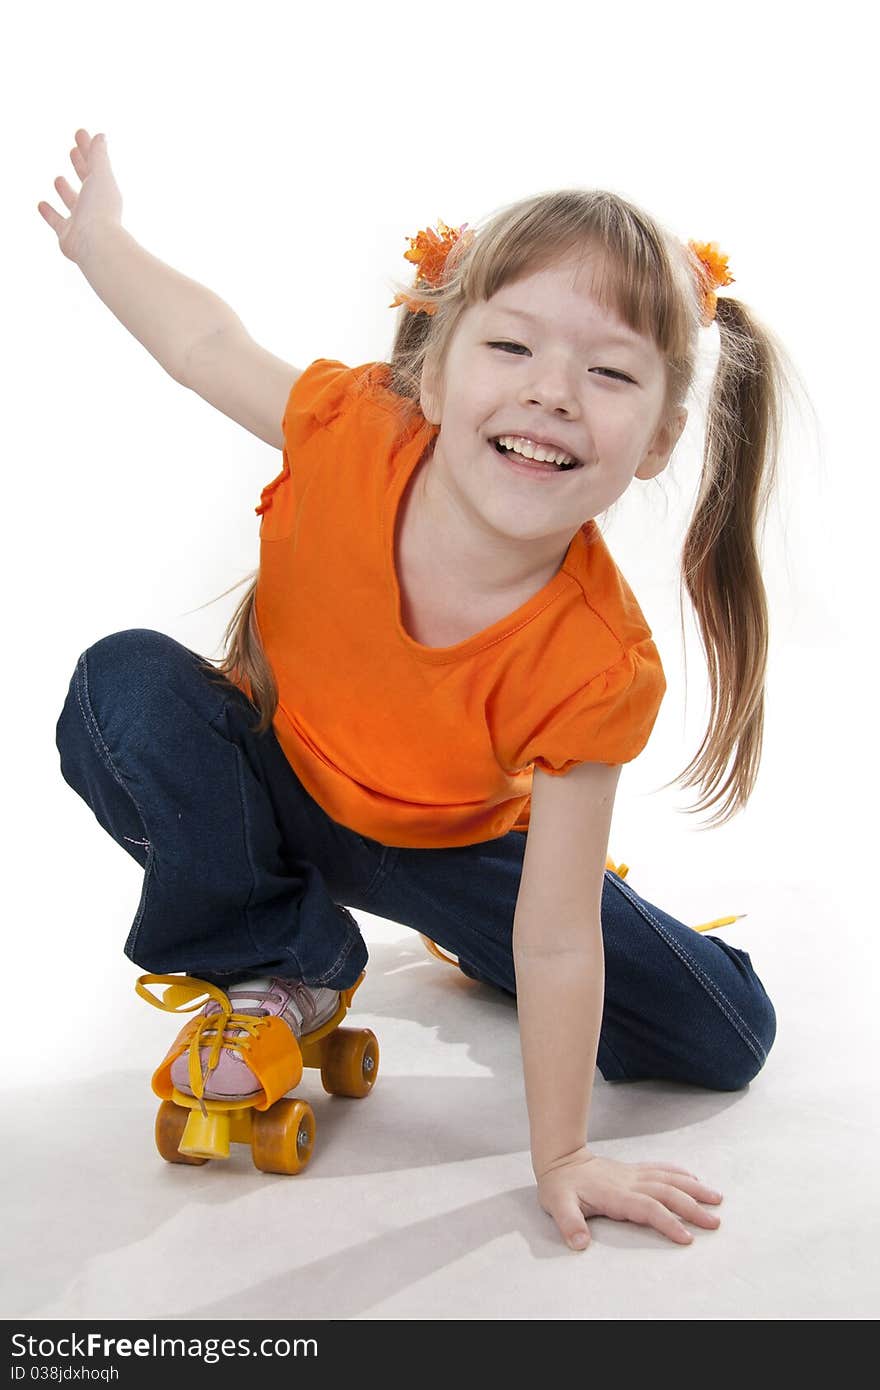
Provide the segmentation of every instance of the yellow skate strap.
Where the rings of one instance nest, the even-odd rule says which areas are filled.
[[[169,1012],[191,1012],[200,1006],[206,996],[218,1004],[218,1011],[190,1021],[185,1030],[188,1044],[188,1070],[190,1086],[195,1097],[201,1101],[205,1084],[200,1055],[200,1048],[209,1048],[205,1076],[219,1064],[221,1049],[225,1046],[246,1054],[250,1049],[250,1041],[269,1020],[235,1012],[227,995],[218,987],[197,978],[148,974],[140,977],[136,983],[136,992],[154,1006]],[[150,985],[167,985],[162,1000],[157,999],[145,986]],[[196,1002],[185,1008],[185,1004],[195,998]]]
[[[422,940],[430,954],[443,961],[453,966],[460,966],[456,957],[447,953],[430,938],[424,934],[420,933]]]

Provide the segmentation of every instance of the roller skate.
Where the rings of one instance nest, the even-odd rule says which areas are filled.
[[[443,950],[434,941],[424,934],[420,933],[421,938],[429,954],[449,965],[461,969],[460,963],[457,957]],[[727,925],[731,924],[748,914],[739,914],[714,920],[692,928],[699,932],[706,932]],[[612,859],[607,858],[605,867],[623,880],[627,875],[629,866],[623,863],[616,865]]]
[[[202,1012],[185,1024],[152,1077],[152,1090],[162,1101],[155,1123],[155,1140],[159,1153],[167,1162],[194,1165],[229,1157],[230,1143],[250,1144],[254,1166],[265,1173],[297,1174],[306,1166],[312,1155],[316,1127],[313,1109],[305,1100],[288,1096],[299,1085],[305,1067],[319,1068],[326,1093],[361,1098],[370,1093],[378,1072],[378,1042],[372,1030],[339,1027],[364,976],[364,971],[352,986],[338,992],[278,978],[252,980],[231,988],[228,994],[209,982],[189,976],[145,974],[136,981],[136,993],[156,1007],[173,1013]],[[165,986],[161,1000],[148,991],[149,985]]]

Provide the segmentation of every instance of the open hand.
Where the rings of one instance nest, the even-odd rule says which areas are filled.
[[[77,193],[63,176],[56,178],[54,187],[70,212],[70,217],[64,218],[49,204],[43,201],[38,204],[38,211],[58,235],[60,249],[67,258],[78,263],[88,248],[89,235],[97,223],[121,223],[122,199],[111,168],[104,134],[98,134],[93,138],[82,128],[75,133],[76,146],[70,151],[71,161],[82,185]]]
[[[683,1224],[683,1219],[712,1230],[720,1225],[720,1217],[703,1209],[699,1202],[720,1203],[723,1197],[686,1170],[664,1163],[649,1162],[629,1163],[597,1157],[583,1147],[562,1157],[537,1173],[539,1204],[556,1222],[566,1242],[574,1249],[586,1248],[591,1238],[586,1217],[603,1215],[613,1219],[651,1226],[676,1243],[689,1244],[693,1236]]]

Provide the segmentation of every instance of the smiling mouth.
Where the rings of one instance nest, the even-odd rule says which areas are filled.
[[[535,471],[553,472],[558,473],[573,471],[583,466],[580,460],[575,459],[572,463],[560,464],[535,460],[529,458],[501,445],[497,438],[490,441],[496,452],[513,464]]]

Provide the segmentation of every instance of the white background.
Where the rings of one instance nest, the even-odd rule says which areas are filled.
[[[36,209],[41,198],[66,212],[52,181],[60,174],[79,187],[69,156],[77,127],[104,132],[124,201],[123,224],[151,252],[225,298],[264,347],[300,368],[322,355],[356,364],[388,356],[394,330],[391,277],[410,277],[406,239],[428,224],[478,222],[514,199],[561,186],[605,186],[642,205],[682,239],[715,240],[729,257],[737,294],[781,337],[800,375],[763,546],[772,627],[764,757],[756,792],[742,816],[709,833],[684,812],[695,794],[661,787],[695,752],[709,716],[706,668],[686,598],[687,694],[678,605],[678,559],[699,477],[702,417],[696,407],[670,467],[653,483],[634,482],[604,534],[655,632],[670,686],[648,750],[623,772],[609,853],[631,865],[635,887],[689,923],[748,911],[726,939],[747,947],[780,1012],[822,1043],[840,1047],[839,1066],[876,1053],[877,916],[874,893],[878,408],[875,103],[860,5],[839,3],[823,19],[795,4],[573,6],[567,3],[376,4],[349,8],[158,2],[138,9],[89,1],[17,8],[2,63],[4,304],[4,889],[7,1086],[36,1088],[130,1067],[147,1079],[175,1025],[134,997],[135,968],[121,953],[139,898],[142,874],[61,778],[53,734],[78,654],[103,635],[129,627],[154,627],[212,658],[243,587],[201,608],[257,567],[260,488],[280,471],[282,456],[175,383],[101,303]],[[777,1048],[804,1084],[815,1061],[781,1035]],[[703,334],[710,371],[715,329]]]

